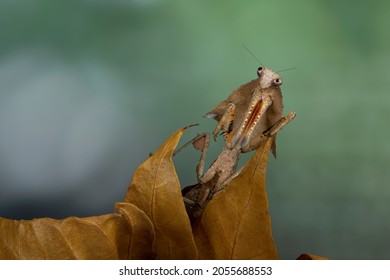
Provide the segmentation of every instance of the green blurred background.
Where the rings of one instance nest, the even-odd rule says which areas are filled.
[[[114,203],[123,199],[135,168],[176,129],[194,123],[201,123],[185,135],[183,142],[199,132],[210,131],[215,125],[214,121],[200,118],[240,85],[256,77],[257,61],[241,45],[246,44],[263,64],[275,70],[298,67],[291,71],[282,72],[285,112],[297,111],[297,118],[278,135],[278,160],[270,158],[267,185],[275,239],[281,258],[293,259],[305,251],[337,259],[390,259],[390,191],[389,96],[390,60],[390,1],[303,1],[208,1],[114,0],[23,1],[1,0],[0,7],[0,216],[15,219],[98,215],[112,212]],[[184,186],[195,182],[195,168],[199,155],[190,149],[179,154],[175,160],[179,176]],[[212,161],[222,145],[220,138],[211,148],[208,161]]]

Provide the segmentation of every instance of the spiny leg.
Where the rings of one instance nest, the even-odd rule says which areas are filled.
[[[200,182],[203,175],[205,162],[210,139],[209,134],[210,133],[205,132],[198,135],[186,143],[178,149],[173,153],[174,156],[178,153],[192,144],[194,148],[201,151],[201,156],[198,164],[196,169],[198,182]]]
[[[233,137],[232,144],[232,148],[239,144],[242,146],[246,145],[249,140],[250,136],[259,120],[261,119],[267,110],[273,103],[269,96],[262,97],[258,95],[254,95],[254,96],[248,109],[246,113],[246,116],[243,123],[237,133]]]
[[[174,151],[173,156],[174,156],[186,148],[190,145],[192,144],[192,145],[196,142],[203,137],[204,137],[205,134],[209,134],[206,132],[199,134],[189,141],[176,150]],[[196,146],[195,148],[197,149]]]
[[[184,145],[174,152],[174,155],[181,151],[187,147],[192,144],[194,148],[201,151],[201,156],[198,164],[196,168],[198,183],[195,185],[184,188],[181,192],[186,191],[183,194],[183,200],[185,204],[189,207],[195,207],[197,208],[201,206],[198,202],[199,198],[203,191],[201,187],[203,185],[201,182],[204,170],[204,166],[210,138],[208,133],[204,133],[200,134],[195,137],[191,140],[184,144]],[[208,193],[205,195],[208,196]]]
[[[225,138],[231,131],[234,118],[235,110],[235,106],[233,103],[229,103],[226,110],[222,116],[215,129],[212,134],[215,141],[218,135],[219,131],[221,131]]]
[[[230,183],[233,179],[241,173],[245,166],[246,165],[242,165],[238,170],[234,170],[236,171],[220,185],[215,188],[210,198],[210,199],[224,189],[224,187]]]
[[[286,125],[296,117],[296,113],[294,112],[290,112],[289,114],[281,118],[263,132],[260,136],[260,140],[255,142],[258,143],[254,146],[247,145],[242,147],[242,152],[248,152],[252,151],[256,149],[261,145],[262,141],[263,138],[270,137],[274,136],[278,132]]]
[[[242,152],[249,152],[259,148],[259,147],[265,138],[271,137],[275,136],[277,132],[278,132],[286,125],[296,117],[296,113],[294,112],[290,112],[289,114],[281,118],[271,126],[262,133],[259,140],[256,145],[257,146],[246,146],[242,148]],[[233,179],[240,174],[245,165],[238,170],[236,170],[234,174],[227,179],[219,186],[209,195],[210,199],[216,195],[223,190],[226,185]]]
[[[205,162],[208,148],[210,140],[209,134],[207,133],[205,133],[202,138],[201,138],[197,141],[198,143],[201,139],[202,140],[204,141],[200,144],[202,145],[198,147],[196,147],[195,143],[194,146],[197,150],[198,149],[200,148],[201,152],[201,156],[199,160],[199,162],[196,168],[196,170],[198,182],[201,182],[201,179],[203,175]]]
[[[289,114],[281,118],[265,131],[262,133],[265,134],[267,136],[271,137],[275,135],[278,132],[286,125],[296,117],[296,113],[294,112],[290,112]]]

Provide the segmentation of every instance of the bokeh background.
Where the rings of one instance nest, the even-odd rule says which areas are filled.
[[[390,1],[338,1],[334,0],[252,1],[74,0],[1,0],[0,8],[0,216],[15,219],[98,215],[112,212],[114,203],[123,199],[135,168],[176,129],[194,123],[201,123],[186,134],[182,142],[203,131],[210,131],[215,125],[214,121],[201,117],[240,85],[256,77],[256,70],[259,64],[241,45],[246,45],[264,65],[276,70],[294,67],[298,69],[281,73],[284,79],[283,90],[286,112],[297,111],[297,118],[278,135],[278,160],[270,158],[267,181],[274,236],[281,258],[294,259],[304,251],[337,259],[390,259],[390,143],[390,85]],[[183,186],[195,183],[195,168],[199,154],[189,148],[174,159]],[[221,140],[212,145],[208,160],[212,161],[222,145]]]

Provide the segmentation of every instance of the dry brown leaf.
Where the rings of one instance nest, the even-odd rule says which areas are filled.
[[[168,138],[165,142],[154,154],[141,164],[135,172],[131,183],[126,194],[125,201],[133,204],[146,213],[152,222],[155,230],[156,238],[153,247],[157,255],[157,259],[197,259],[197,252],[188,216],[187,216],[182,198],[180,185],[172,160],[173,151],[186,128],[177,131]]]
[[[199,221],[193,227],[195,241],[197,246],[200,259],[279,259],[272,235],[271,224],[268,207],[268,201],[266,191],[266,170],[268,157],[272,142],[272,138],[268,138],[258,149],[255,154],[248,162],[240,174],[230,182],[222,192],[216,196],[207,204]]]
[[[72,217],[62,220],[57,220],[48,218],[36,219],[26,221],[22,220],[12,220],[0,218],[0,259],[119,259],[124,259],[128,257],[127,244],[131,229],[128,225],[126,220],[120,215],[104,215],[98,217],[78,218]]]
[[[143,212],[133,205],[122,203],[116,205],[119,213],[115,214],[84,218],[71,217],[63,220],[58,220],[47,218],[28,220],[12,220],[0,218],[0,259],[126,259],[130,258],[135,259],[153,258],[152,245],[154,238],[154,232],[151,222]],[[143,246],[142,248],[135,246],[135,242]]]
[[[328,258],[319,256],[312,254],[302,254],[296,259],[299,260],[329,260]]]
[[[126,218],[128,222],[131,226],[131,234],[130,239],[128,245],[128,253],[129,251],[128,259],[136,260],[147,259],[155,259],[155,254],[153,251],[153,243],[155,238],[155,234],[154,229],[152,223],[145,213],[138,208],[134,205],[127,203],[122,202],[115,205],[117,212],[123,214]],[[127,250],[127,247],[123,248]]]

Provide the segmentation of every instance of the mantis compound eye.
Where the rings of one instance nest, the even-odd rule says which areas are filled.
[[[260,77],[262,70],[263,72],[264,67],[260,67],[257,69],[257,73],[258,77]]]
[[[273,84],[277,86],[281,85],[283,82],[281,78],[277,78],[273,80]]]

